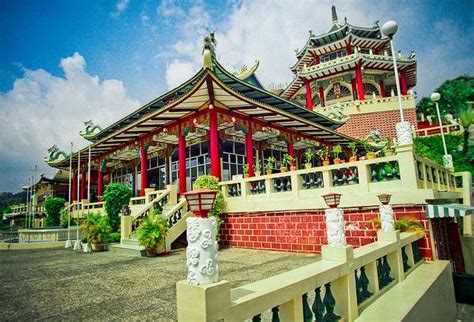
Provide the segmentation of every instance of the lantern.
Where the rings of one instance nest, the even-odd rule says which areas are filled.
[[[188,192],[181,194],[184,195],[188,204],[189,210],[193,212],[196,217],[206,218],[208,216],[208,212],[212,209],[218,190],[202,189],[199,189]]]
[[[341,194],[337,193],[329,193],[322,196],[324,199],[328,207],[333,208],[337,208],[340,202]]]
[[[379,200],[382,205],[388,205],[391,199],[392,194],[381,194],[377,196]]]

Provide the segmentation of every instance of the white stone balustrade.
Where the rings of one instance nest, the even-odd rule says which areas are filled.
[[[226,212],[251,212],[256,210],[263,211],[310,209],[324,209],[326,206],[321,196],[329,192],[340,193],[345,196],[341,200],[340,208],[372,206],[380,204],[376,195],[383,193],[389,193],[393,195],[391,204],[425,204],[426,200],[441,199],[458,199],[467,198],[463,190],[469,190],[470,186],[466,184],[462,187],[456,187],[456,175],[452,169],[447,169],[440,165],[414,154],[412,146],[397,146],[397,154],[392,156],[335,165],[318,167],[231,181],[221,182],[220,186],[226,201]],[[468,172],[464,180],[470,180]],[[285,189],[281,188],[282,183]]]
[[[416,255],[416,249],[411,246],[422,237],[414,233],[401,233],[397,232],[382,232],[378,233],[378,241],[353,250],[351,246],[341,247],[324,246],[322,250],[322,260],[266,279],[231,289],[229,281],[220,281],[216,283],[204,285],[192,285],[187,281],[177,282],[177,304],[179,321],[242,321],[272,310],[269,314],[278,315],[280,321],[302,321],[309,312],[312,320],[315,313],[327,314],[332,313],[339,316],[345,321],[353,321],[365,307],[378,298],[394,285],[402,281],[423,263]],[[307,293],[316,290],[316,296],[324,300],[314,306],[307,302]],[[362,290],[356,282],[356,272],[364,272],[357,275],[359,280],[364,275]],[[362,301],[358,301],[364,287],[370,294]],[[385,268],[379,266],[380,262],[385,263]],[[328,300],[331,294],[333,301]],[[405,261],[403,253],[407,255]],[[409,268],[403,269],[407,264]]]

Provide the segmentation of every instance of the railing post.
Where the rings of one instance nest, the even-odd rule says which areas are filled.
[[[227,200],[228,198],[228,185],[226,184],[222,184],[221,186],[220,184],[220,189],[223,195],[224,200]]]
[[[369,192],[369,175],[367,170],[369,166],[365,163],[365,162],[357,166],[359,178],[359,191],[364,192]]]
[[[399,164],[401,184],[404,188],[409,189],[418,189],[417,180],[417,176],[416,161],[414,157],[413,150],[413,145],[401,145],[397,146],[396,150],[398,158],[398,164]]]
[[[248,192],[248,188],[250,185],[250,183],[249,182],[245,180],[241,180],[240,185],[241,197],[246,200],[247,198]]]
[[[299,196],[300,184],[298,181],[298,175],[293,170],[291,173],[290,171],[291,189],[293,196],[294,194],[295,200],[297,200]]]
[[[178,201],[177,188],[177,186],[175,185],[167,185],[166,188],[168,190],[170,190],[168,201],[168,204],[171,205],[176,205]]]
[[[192,285],[185,281],[179,281],[177,284],[177,315],[178,321],[210,322],[214,322],[222,320],[228,316],[228,312],[230,308],[230,283],[227,281],[221,281],[216,283],[204,285]]]
[[[121,218],[121,241],[126,239],[130,239],[130,238],[132,231],[132,217],[130,216],[123,216],[123,215],[119,218]]]
[[[337,301],[338,314],[343,314],[344,320],[351,321],[356,319],[358,315],[358,310],[356,286],[355,276],[354,272],[351,268],[353,264],[353,246],[337,247],[325,245],[322,248],[322,260],[342,262],[346,263],[347,274],[332,282],[331,281],[331,286],[334,297]]]
[[[265,184],[266,188],[265,193],[266,191],[266,196],[269,197],[273,190],[273,182],[272,178],[269,177],[265,179]]]
[[[322,171],[323,183],[323,190],[324,192],[328,192],[331,191],[332,184],[331,171],[326,169]]]
[[[304,321],[303,310],[303,306],[302,297],[300,296],[288,302],[284,303],[279,306],[280,312],[280,321],[296,322],[300,321]]]
[[[144,189],[145,193],[145,203],[147,204],[151,202],[153,200],[150,197],[150,192],[151,194],[154,190],[154,188],[146,188]]]
[[[377,241],[384,241],[396,243],[397,247],[397,250],[387,255],[391,270],[391,271],[396,278],[397,282],[402,282],[405,278],[403,267],[403,263],[401,247],[400,238],[400,233],[397,229],[397,231],[377,231]]]

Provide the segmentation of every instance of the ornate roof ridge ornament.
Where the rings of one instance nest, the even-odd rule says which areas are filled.
[[[203,67],[206,68],[211,68],[214,66],[213,61],[216,57],[215,48],[217,44],[216,40],[215,39],[214,32],[211,32],[209,35],[204,37],[203,42],[204,42],[202,56],[203,54]]]
[[[49,165],[53,165],[58,163],[68,158],[68,156],[64,151],[60,150],[56,144],[55,144],[49,148],[48,151],[49,155],[48,157],[44,157],[44,161]],[[60,158],[61,155],[64,158]]]
[[[86,129],[82,131],[81,130],[79,134],[84,138],[87,140],[92,141],[94,141],[94,137],[102,131],[102,128],[99,126],[94,124],[93,120],[91,119],[89,120],[84,122],[85,128]]]

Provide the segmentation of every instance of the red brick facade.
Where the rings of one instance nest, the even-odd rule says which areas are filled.
[[[301,211],[238,213],[222,214],[223,223],[220,230],[222,246],[297,252],[320,252],[322,245],[327,244],[326,235],[326,226],[324,214],[324,210],[305,210]],[[356,209],[345,209],[346,235],[348,243],[354,247],[358,247],[375,241],[376,232],[370,220],[378,216],[378,206],[371,209],[360,210]],[[394,208],[396,218],[409,216],[419,219],[423,224],[427,233],[425,237],[419,241],[420,250],[423,257],[432,259],[432,249],[430,240],[428,222],[425,211],[421,205],[411,207],[400,207]]]
[[[396,136],[395,124],[400,122],[400,114],[398,110],[389,111],[355,114],[350,116],[346,123],[337,130],[337,131],[346,135],[354,137],[365,138],[372,130],[376,129],[380,130],[383,138],[395,138]],[[416,127],[417,122],[416,119],[416,108],[404,109],[404,118]]]

